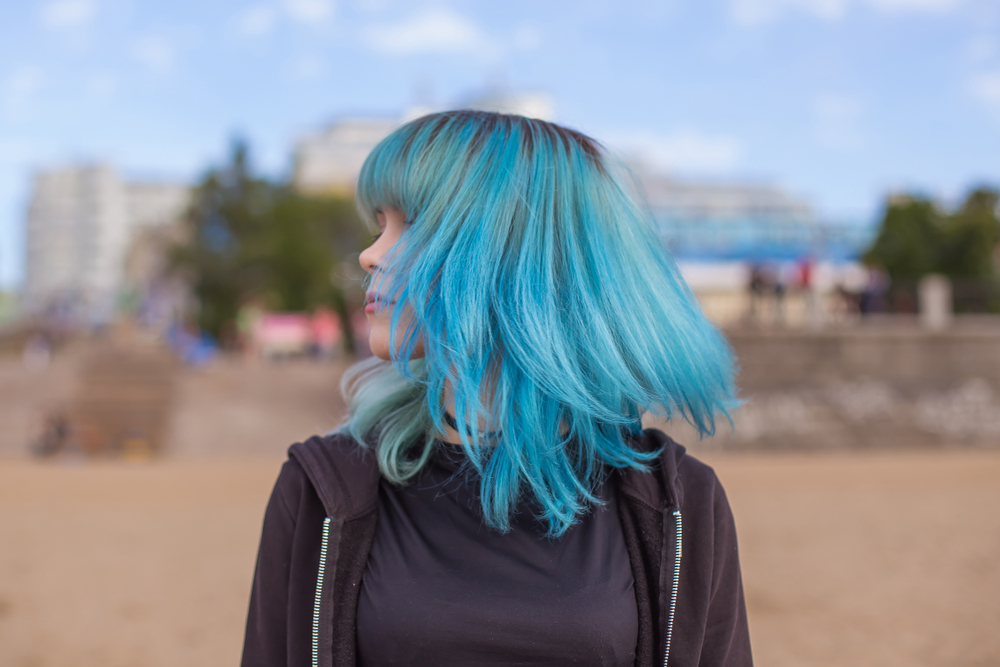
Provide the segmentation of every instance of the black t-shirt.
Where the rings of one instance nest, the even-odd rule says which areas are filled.
[[[435,453],[414,482],[402,487],[381,481],[378,523],[362,584],[357,611],[358,662],[362,667],[417,666],[580,665],[625,667],[633,665],[638,623],[631,569],[613,493],[602,493],[605,504],[595,508],[557,540],[545,537],[545,526],[534,518],[527,504],[520,507],[506,535],[488,527],[483,519],[475,470],[466,464],[462,447],[439,442]]]

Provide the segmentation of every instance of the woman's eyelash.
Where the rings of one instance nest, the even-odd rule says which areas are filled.
[[[372,243],[373,244],[378,241],[381,236],[383,235],[384,231],[385,230],[381,231],[380,231],[372,236],[371,244]]]

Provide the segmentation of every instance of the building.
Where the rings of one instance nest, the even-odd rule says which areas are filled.
[[[515,93],[502,90],[493,90],[482,95],[470,97],[461,107],[500,113],[520,115],[547,121],[554,121],[556,114],[556,106],[554,100],[550,95],[540,92],[521,92]]]
[[[794,261],[809,258],[838,262],[855,259],[870,241],[872,229],[867,226],[820,221],[809,204],[773,186],[741,183],[688,182],[644,174],[640,178],[647,202],[664,242],[678,260],[696,262],[720,262],[741,261],[754,263]]]
[[[97,324],[109,321],[116,311],[126,282],[126,259],[136,238],[145,232],[176,224],[190,201],[190,188],[175,184],[125,182],[112,166],[97,164],[46,170],[36,174],[27,219],[26,277],[22,298],[22,312],[26,315],[47,315],[82,323]]]
[[[304,136],[298,141],[295,151],[293,180],[295,187],[301,191],[311,193],[342,192],[353,190],[365,159],[372,149],[402,122],[396,118],[347,117],[334,122],[322,131]]]
[[[295,149],[293,183],[301,191],[310,193],[349,192],[353,190],[365,158],[381,140],[401,124],[437,110],[429,107],[412,107],[399,117],[344,117],[334,122],[323,130],[305,135],[298,141]],[[555,114],[555,103],[549,95],[542,93],[512,93],[495,91],[482,96],[472,97],[458,107],[517,114],[551,121]]]
[[[808,203],[774,186],[733,182],[688,182],[636,170],[638,187],[650,211],[660,237],[678,263],[684,277],[698,299],[705,313],[718,324],[731,325],[747,321],[789,324],[819,323],[836,307],[836,290],[856,272],[855,260],[870,242],[875,230],[869,225],[825,222],[819,218]],[[751,304],[750,287],[754,275],[768,277],[767,308],[763,314]]]

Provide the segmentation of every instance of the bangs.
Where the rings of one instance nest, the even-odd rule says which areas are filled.
[[[490,165],[506,168],[512,163],[536,163],[539,153],[569,159],[572,153],[579,152],[590,168],[604,172],[606,155],[598,143],[581,133],[559,126],[521,117],[474,111],[459,111],[436,114],[403,125],[380,142],[367,157],[360,172],[356,192],[356,201],[360,214],[367,224],[376,225],[376,212],[387,207],[396,208],[413,222],[434,198],[454,196],[458,190],[496,185]]]
[[[375,224],[375,215],[381,209],[389,207],[399,210],[410,220],[415,217],[420,202],[425,202],[431,193],[431,188],[440,188],[442,184],[442,167],[452,164],[457,155],[447,155],[457,151],[456,141],[446,142],[441,140],[442,130],[454,122],[449,117],[442,117],[433,122],[424,123],[412,122],[396,130],[375,147],[364,162],[359,176],[356,197],[359,210],[369,224]]]

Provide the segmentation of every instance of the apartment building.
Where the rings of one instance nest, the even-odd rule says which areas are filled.
[[[86,324],[98,324],[109,321],[116,311],[125,285],[126,260],[133,243],[144,231],[177,224],[190,202],[190,188],[179,184],[125,181],[110,164],[68,166],[40,171],[35,175],[27,218],[26,276],[22,297],[22,313],[29,315],[49,314]]]

